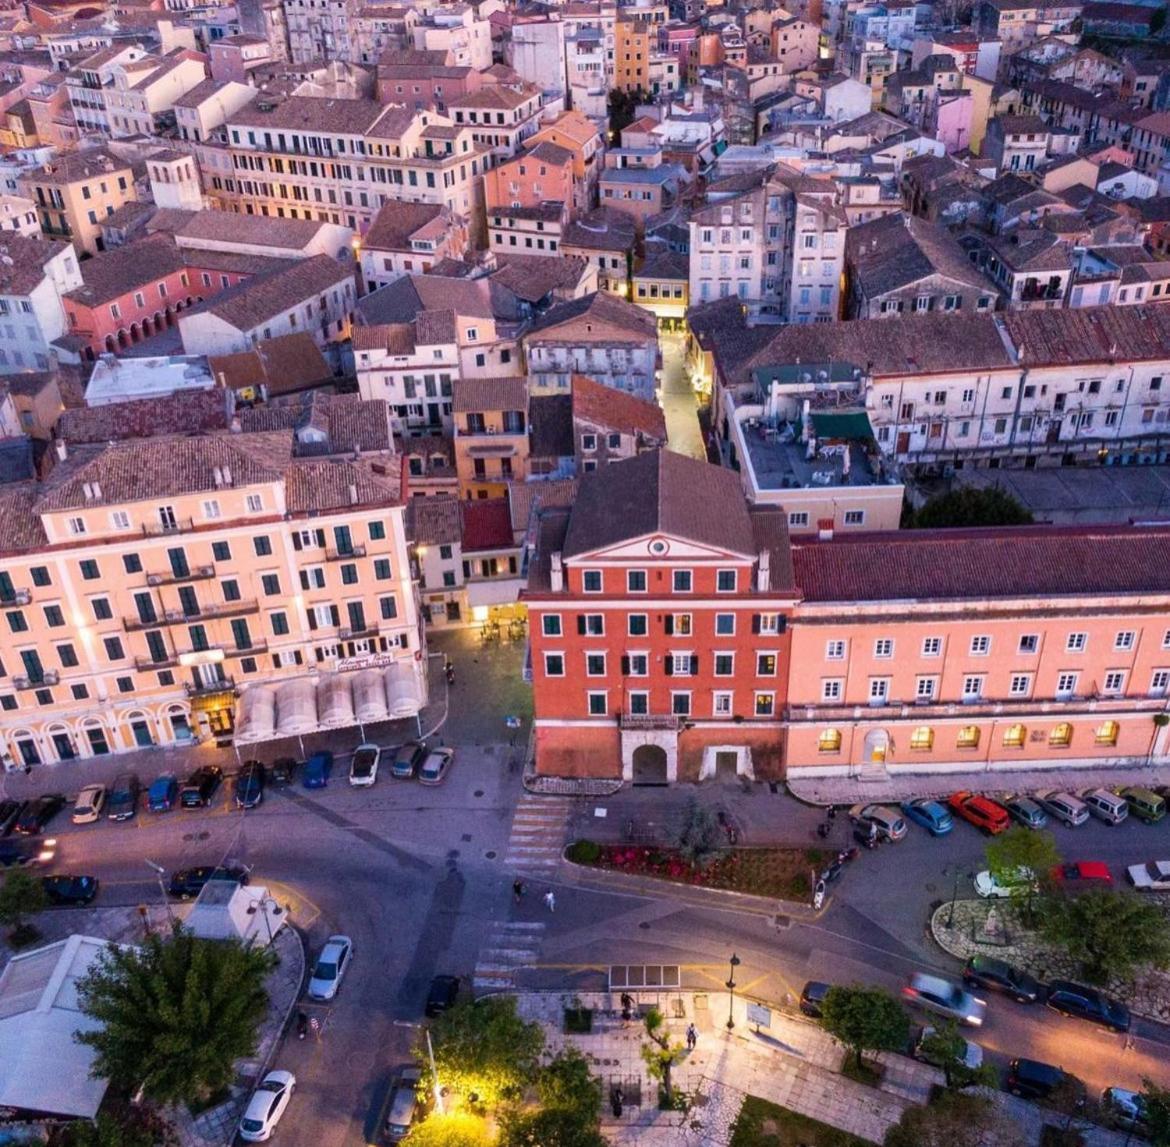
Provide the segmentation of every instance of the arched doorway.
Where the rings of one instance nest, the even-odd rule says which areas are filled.
[[[65,725],[61,724],[50,725],[47,731],[55,754],[59,761],[67,761],[78,757],[78,749],[74,739]]]
[[[632,761],[633,771],[633,784],[647,786],[668,785],[668,760],[666,750],[657,745],[646,744],[638,747],[634,750]]]
[[[863,755],[862,764],[882,766],[885,764],[889,750],[889,735],[884,729],[873,729],[866,733],[863,744]]]

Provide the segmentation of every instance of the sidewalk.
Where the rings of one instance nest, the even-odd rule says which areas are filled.
[[[891,803],[916,797],[945,797],[957,791],[968,790],[993,796],[1061,789],[1113,788],[1134,785],[1152,788],[1170,784],[1170,766],[1145,766],[1125,768],[1086,768],[1020,771],[999,769],[935,774],[887,773],[884,779],[867,781],[854,777],[801,777],[798,768],[789,772],[786,782],[789,792],[798,799],[814,805],[849,805],[861,802]]]

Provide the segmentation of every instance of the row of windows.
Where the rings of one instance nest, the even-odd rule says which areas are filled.
[[[676,613],[663,616],[663,630],[665,634],[675,636],[689,636],[695,633],[694,615],[690,613]],[[786,619],[775,613],[752,614],[751,624],[752,634],[780,634],[786,630]],[[576,614],[577,634],[584,636],[605,636],[605,614]],[[649,615],[642,613],[626,613],[626,636],[646,636],[649,631]],[[714,635],[719,636],[734,636],[736,632],[736,613],[714,613]],[[542,614],[541,630],[544,637],[563,637],[562,614]]]
[[[1066,748],[1072,744],[1074,730],[1070,722],[1058,722],[1047,731],[1034,729],[1030,734],[1026,726],[1019,723],[1008,726],[1002,734],[1002,748],[1022,748],[1027,743],[1046,743],[1049,747]],[[1100,746],[1115,746],[1121,729],[1117,721],[1108,718],[1093,730],[1093,744]],[[911,731],[909,746],[913,751],[928,751],[933,749],[935,741],[935,730],[928,726],[919,726]],[[818,736],[818,750],[823,753],[836,753],[842,751],[843,737],[841,730],[836,728],[826,728]],[[957,728],[955,747],[959,749],[978,749],[981,739],[981,729],[974,724]]]
[[[988,635],[975,635],[970,638],[967,652],[972,656],[989,656],[992,648],[992,638]],[[1130,651],[1136,647],[1137,634],[1135,630],[1120,630],[1115,633],[1112,647],[1113,651]],[[1064,651],[1072,653],[1085,652],[1088,648],[1089,634],[1082,631],[1067,633]],[[1041,638],[1039,634],[1025,634],[1018,636],[1017,653],[1023,655],[1037,654],[1040,650]],[[925,657],[940,657],[943,651],[943,638],[939,636],[929,636],[922,639],[920,656]],[[876,638],[873,647],[873,658],[878,659],[893,659],[895,650],[894,638]],[[843,639],[831,639],[826,644],[826,660],[844,660],[847,650],[847,642]],[[1170,628],[1163,633],[1161,645],[1162,649],[1170,649]]]
[[[630,593],[648,593],[648,575],[645,569],[632,569],[626,571],[626,590]],[[686,569],[673,569],[671,579],[672,593],[693,593],[693,571]],[[716,575],[716,591],[722,593],[733,593],[737,591],[738,579],[738,571],[734,569],[719,569]],[[604,570],[583,570],[583,590],[587,593],[604,593]]]
[[[666,676],[698,676],[701,671],[701,659],[699,654],[688,651],[666,653],[663,662],[663,669]],[[620,665],[622,676],[644,677],[649,675],[650,655],[644,651],[621,654]],[[756,651],[755,656],[755,676],[776,677],[778,666],[778,654],[773,651]],[[586,677],[603,677],[607,675],[607,654],[603,652],[588,652],[584,654]],[[718,652],[712,655],[713,674],[717,677],[735,676],[735,653]],[[565,677],[566,656],[563,652],[545,652],[544,657],[546,677]]]
[[[755,717],[774,717],[776,712],[776,694],[771,691],[758,691],[753,694],[752,711]],[[670,715],[685,717],[693,715],[692,693],[688,691],[673,691],[670,695]],[[626,693],[626,712],[633,715],[650,715],[649,693],[645,691],[634,691]],[[590,716],[609,716],[609,701],[608,690],[587,692],[587,711]],[[731,718],[734,711],[734,694],[730,691],[713,693],[712,706],[712,716]]]
[[[1119,695],[1125,692],[1129,673],[1121,668],[1106,671],[1090,691],[1104,695]],[[1078,695],[1082,675],[1074,670],[1057,673],[1055,695],[1057,700],[1068,700]],[[1010,698],[1024,699],[1032,697],[1034,677],[1030,672],[1010,675],[1008,694]],[[963,676],[961,698],[967,702],[983,700],[986,678],[982,673]],[[938,699],[939,677],[921,676],[916,679],[915,700],[928,702]],[[1158,668],[1151,673],[1148,696],[1157,697],[1165,696],[1170,689],[1170,669]],[[822,679],[822,702],[841,702],[845,693],[845,680],[838,678]],[[868,694],[871,702],[881,703],[890,699],[890,678],[870,678]]]

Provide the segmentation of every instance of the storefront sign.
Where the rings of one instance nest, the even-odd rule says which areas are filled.
[[[386,668],[393,664],[397,659],[392,653],[376,653],[362,656],[340,659],[336,662],[336,671],[341,672],[346,672],[372,668]]]

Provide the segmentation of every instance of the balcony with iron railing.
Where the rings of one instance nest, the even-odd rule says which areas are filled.
[[[189,697],[196,697],[207,696],[225,692],[234,691],[235,687],[234,679],[229,676],[210,683],[199,683],[187,682],[184,686],[186,692]]]
[[[676,714],[644,714],[622,713],[619,716],[619,727],[624,730],[639,731],[650,731],[654,730],[677,731],[681,728],[684,718]]]
[[[240,616],[257,613],[259,609],[258,601],[253,598],[209,604],[202,604],[193,612],[187,612],[182,609],[168,609],[147,620],[139,616],[123,618],[122,622],[125,632],[132,632],[178,624],[196,623],[202,620]]]
[[[343,561],[365,557],[367,552],[364,544],[354,544],[347,548],[325,548],[325,559],[330,562]]]
[[[378,637],[380,630],[376,624],[368,624],[361,629],[349,628],[343,628],[339,629],[338,634],[339,640],[357,640]]]
[[[31,591],[24,589],[16,589],[8,593],[0,593],[0,609],[10,608],[28,605],[31,601]]]
[[[216,575],[215,565],[199,565],[187,567],[181,572],[171,569],[146,574],[146,585],[153,587],[190,581],[213,579]]]
[[[53,670],[47,670],[37,676],[14,676],[11,680],[13,688],[20,691],[56,686],[60,679],[58,672]]]
[[[135,668],[139,671],[163,670],[176,667],[202,655],[220,653],[225,658],[233,658],[263,654],[268,650],[267,639],[258,639],[247,645],[224,643],[209,644],[200,648],[188,647],[167,652],[161,660],[149,656],[135,658]]]
[[[141,529],[144,536],[169,536],[189,532],[194,529],[194,521],[190,518],[183,518],[166,521],[150,522],[143,522]]]

